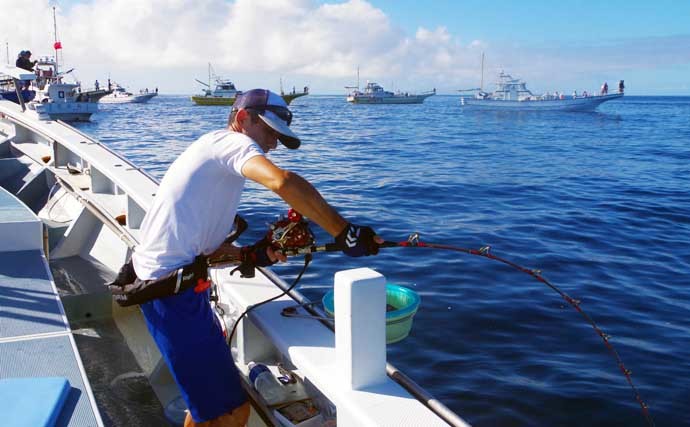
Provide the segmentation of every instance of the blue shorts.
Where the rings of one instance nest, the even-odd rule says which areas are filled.
[[[242,386],[240,377],[217,319],[210,305],[208,290],[197,294],[192,287],[181,294],[157,299],[141,305],[150,333],[156,342],[178,386],[195,422],[204,422],[218,417],[237,408],[247,401],[247,396]]]

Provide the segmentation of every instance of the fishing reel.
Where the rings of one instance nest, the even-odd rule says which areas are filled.
[[[266,237],[267,240],[274,249],[279,250],[286,255],[294,255],[308,252],[315,246],[316,242],[314,234],[311,229],[307,220],[298,212],[291,208],[288,211],[287,216],[279,218],[276,222],[270,225]]]

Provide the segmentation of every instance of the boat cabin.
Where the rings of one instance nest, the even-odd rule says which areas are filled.
[[[239,93],[235,86],[233,82],[228,80],[218,79],[216,81],[216,86],[213,92],[213,96],[228,97],[234,97]],[[206,91],[207,94],[210,91]]]
[[[526,82],[519,79],[515,79],[511,75],[501,72],[499,75],[499,79],[496,83],[496,90],[493,92],[492,99],[496,100],[511,101],[521,101],[531,99],[534,97],[532,92],[526,88]]]

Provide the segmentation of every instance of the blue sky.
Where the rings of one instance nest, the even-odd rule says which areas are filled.
[[[282,78],[287,87],[309,85],[315,93],[341,94],[346,86],[354,83],[357,66],[363,80],[374,80],[389,88],[415,92],[436,88],[442,93],[455,93],[458,88],[477,86],[480,80],[480,57],[485,52],[485,83],[502,70],[525,79],[534,92],[595,90],[603,81],[625,80],[630,95],[690,95],[690,0],[625,1],[443,0],[422,2],[409,0],[351,0],[347,1],[279,0],[25,0],[5,6],[0,39],[10,44],[12,51],[31,46],[34,53],[52,44],[50,6],[56,5],[65,63],[77,68],[78,77],[86,82],[110,76],[134,88],[158,86],[167,93],[193,93],[200,90],[193,78],[206,78],[206,63],[211,62],[217,72],[232,78],[240,89],[259,86],[273,87]],[[25,26],[25,16],[36,16],[37,26]],[[42,21],[44,31],[36,31]]]
[[[690,34],[690,2],[683,0],[644,0],[607,0],[603,1],[565,0],[554,1],[532,0],[515,1],[507,0],[440,0],[425,2],[409,0],[377,0],[370,2],[382,9],[396,22],[408,31],[415,31],[420,25],[432,28],[439,25],[447,27],[451,32],[462,38],[489,40],[494,42],[555,43],[599,42],[603,40]]]

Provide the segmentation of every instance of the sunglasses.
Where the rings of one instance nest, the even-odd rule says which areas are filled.
[[[258,108],[247,108],[260,114],[266,111],[269,111],[276,115],[277,117],[287,123],[288,127],[291,123],[293,117],[291,111],[287,107],[277,106],[270,106],[270,105],[260,109]]]

